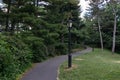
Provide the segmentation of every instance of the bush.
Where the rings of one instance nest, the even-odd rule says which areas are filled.
[[[53,45],[47,45],[47,51],[49,52],[48,55],[48,56],[52,57],[56,55],[55,52],[55,46]]]
[[[40,62],[44,60],[48,57],[47,47],[44,45],[43,41],[44,40],[38,37],[32,36],[30,36],[26,38],[25,37],[24,42],[29,45],[30,49],[31,49],[33,54],[33,59],[32,57],[33,61],[34,62]]]
[[[15,37],[9,36],[11,37],[0,35],[1,38],[0,43],[0,80],[16,80],[16,76],[22,72],[29,64],[30,66],[32,56],[29,50],[25,44]]]
[[[55,53],[59,55],[63,55],[67,54],[67,45],[63,43],[59,43],[55,45]]]
[[[15,64],[17,64],[17,62],[18,62],[12,54],[11,50],[10,49],[7,45],[7,42],[6,42],[2,40],[0,40],[0,71],[1,77],[0,75],[0,80],[4,80],[6,77],[6,80],[15,80],[15,74],[19,72],[18,70],[19,66]]]
[[[24,66],[25,67],[29,66],[27,65],[31,63],[32,55],[31,51],[28,47],[28,45],[27,45],[24,43],[23,43],[21,39],[17,37],[7,37],[6,40],[8,43],[8,45],[11,51],[12,51],[12,55],[14,55],[17,61],[18,59],[20,66],[20,68],[24,70]]]

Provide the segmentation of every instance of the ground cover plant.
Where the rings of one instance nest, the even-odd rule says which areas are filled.
[[[73,67],[69,69],[67,67],[67,62],[65,62],[65,63],[61,65],[60,69],[60,73],[59,76],[60,80],[119,80],[120,78],[120,55],[116,54],[112,55],[113,54],[109,51],[105,50],[103,52],[99,49],[95,49],[95,51],[93,52],[88,53],[80,56],[73,59],[73,65],[72,65]]]

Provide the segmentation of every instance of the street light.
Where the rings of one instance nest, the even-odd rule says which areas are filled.
[[[72,20],[69,20],[68,25],[68,32],[69,30],[68,37],[68,67],[69,69],[72,65],[72,61],[71,48],[71,30],[72,24]]]

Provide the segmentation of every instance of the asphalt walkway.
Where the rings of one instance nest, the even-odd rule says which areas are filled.
[[[24,75],[21,80],[57,80],[57,76],[58,72],[57,72],[60,65],[62,63],[66,60],[67,60],[68,56],[67,58],[67,55],[62,55],[64,56],[59,56],[46,61],[41,63],[37,63],[31,70],[24,74]],[[90,48],[88,48],[82,51],[78,52],[72,54],[72,57],[78,56],[78,55],[86,53],[92,51],[92,49]]]

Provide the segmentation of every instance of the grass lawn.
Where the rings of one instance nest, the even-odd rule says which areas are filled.
[[[109,51],[105,50],[103,52],[99,49],[95,49],[95,50],[96,51],[85,54],[82,55],[73,59],[73,63],[72,68],[68,69],[67,66],[67,61],[63,64],[61,65],[60,70],[59,76],[59,80],[120,80],[120,55],[116,54],[112,55],[113,54]]]

